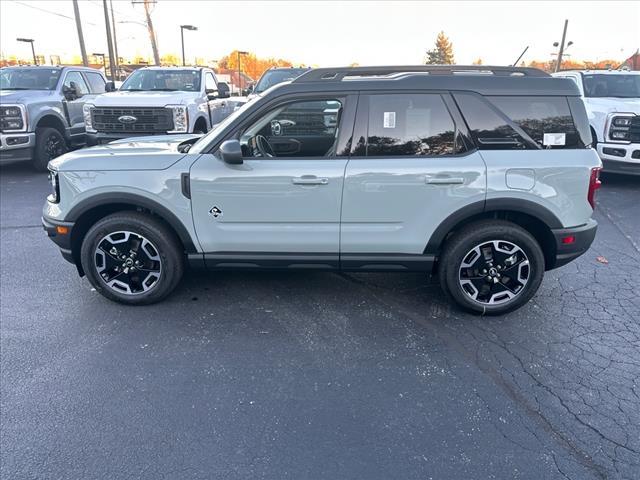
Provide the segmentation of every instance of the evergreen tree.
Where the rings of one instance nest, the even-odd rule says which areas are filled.
[[[426,52],[426,64],[454,64],[455,60],[454,61],[453,47],[448,37],[442,31],[438,34],[435,45],[435,48]]]

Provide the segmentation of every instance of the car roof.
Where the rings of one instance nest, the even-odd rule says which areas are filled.
[[[635,71],[620,69],[615,70],[611,69],[588,69],[580,70],[575,69],[571,70],[561,70],[555,74],[569,73],[590,74],[618,75],[622,74],[626,75],[630,74],[635,75],[640,75],[640,71]]]
[[[142,67],[135,70],[168,70],[185,71],[202,70],[207,67],[199,67],[177,66],[148,66],[146,67]]]
[[[415,66],[358,67],[321,68],[309,70],[294,80],[275,86],[272,94],[282,94],[290,92],[318,92],[400,90],[472,91],[484,95],[579,96],[579,91],[574,82],[565,78],[553,77],[541,70],[521,67],[469,66],[448,65],[444,66],[417,65]]]
[[[8,68],[31,69],[61,70],[70,69],[102,73],[100,69],[96,69],[91,67],[77,66],[66,66],[60,65],[56,66],[44,65],[16,65],[12,66],[6,66],[1,68]]]

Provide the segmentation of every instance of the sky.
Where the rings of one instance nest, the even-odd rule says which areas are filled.
[[[561,39],[564,20],[569,19],[567,39],[574,43],[566,52],[575,60],[625,59],[640,47],[640,2],[594,1],[510,1],[434,2],[368,1],[338,2],[294,1],[272,2],[157,0],[152,16],[157,35],[160,54],[180,54],[180,24],[197,25],[198,31],[185,31],[186,58],[200,57],[208,61],[218,59],[234,49],[250,51],[261,57],[275,57],[313,66],[340,66],[356,62],[362,65],[415,64],[423,62],[426,50],[432,48],[438,32],[443,30],[453,43],[456,64],[469,64],[480,57],[484,64],[504,65],[513,63],[526,46],[530,47],[522,60],[550,60],[557,50],[552,44]],[[0,0],[0,54],[30,58],[30,45],[16,42],[17,37],[35,38],[36,54],[57,54],[69,58],[80,53],[71,0],[54,1]],[[116,20],[116,29],[120,57],[151,56],[151,48],[144,24],[144,8],[127,0],[113,0]],[[79,0],[87,53],[107,51],[103,8],[101,0]]]

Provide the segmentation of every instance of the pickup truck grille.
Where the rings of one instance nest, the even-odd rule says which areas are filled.
[[[104,107],[95,107],[92,111],[92,121],[93,127],[97,132],[112,133],[163,133],[173,129],[173,116],[170,110],[162,107],[146,108]],[[121,117],[132,117],[136,119],[127,121]]]
[[[631,124],[629,129],[630,135],[630,141],[633,143],[640,143],[640,115],[635,115],[637,116],[632,117]]]

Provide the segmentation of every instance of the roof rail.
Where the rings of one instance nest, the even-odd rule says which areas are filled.
[[[498,76],[513,76],[546,77],[551,75],[539,69],[528,67],[495,66],[475,65],[416,65],[414,66],[390,66],[356,67],[318,68],[309,71],[296,78],[292,83],[301,83],[323,81],[340,81],[347,77],[385,76],[402,73],[427,73],[437,75],[449,75],[473,73],[491,74]]]

